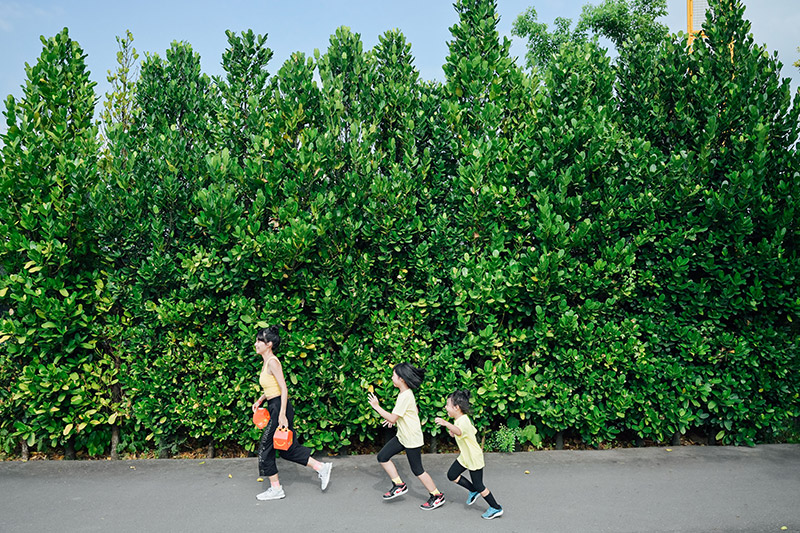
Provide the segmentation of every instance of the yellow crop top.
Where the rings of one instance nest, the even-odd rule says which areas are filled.
[[[281,390],[279,385],[275,376],[268,372],[268,364],[271,359],[278,359],[273,357],[268,360],[262,369],[259,379],[259,383],[263,389],[267,400],[281,395]]]

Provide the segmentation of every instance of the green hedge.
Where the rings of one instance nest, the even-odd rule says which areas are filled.
[[[429,376],[417,395],[425,431],[434,436],[447,393],[463,386],[473,391],[479,429],[516,428],[533,441],[570,435],[592,445],[624,438],[664,441],[697,430],[729,445],[775,441],[791,428],[800,410],[800,266],[798,106],[793,105],[788,81],[779,79],[779,63],[753,42],[741,3],[722,9],[714,1],[704,31],[690,52],[684,35],[659,44],[627,42],[614,62],[596,44],[565,44],[544,73],[525,74],[509,57],[510,42],[498,38],[495,0],[458,0],[444,84],[419,80],[409,43],[399,31],[388,31],[371,51],[347,27],[336,30],[325,53],[295,54],[271,75],[265,36],[229,33],[221,78],[203,75],[199,57],[187,43],[174,43],[164,57],[148,55],[129,94],[108,95],[109,108],[134,103],[107,115],[101,138],[91,122],[95,96],[80,47],[64,31],[43,43],[42,57],[28,71],[24,96],[6,100],[8,130],[2,136],[0,231],[2,330],[0,334],[0,443],[7,453],[26,445],[101,453],[152,449],[166,456],[189,444],[256,446],[258,432],[249,421],[261,361],[251,348],[257,328],[278,322],[286,326],[282,355],[303,441],[317,450],[380,442],[379,421],[365,401],[370,384],[385,403],[392,403],[391,366],[405,360],[425,367]]]

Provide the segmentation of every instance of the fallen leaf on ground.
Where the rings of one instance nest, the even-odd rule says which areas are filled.
[[[227,476],[230,478],[232,478],[232,475],[230,474]]]
[[[530,471],[527,470],[523,473],[527,474],[530,474]]]
[[[263,478],[260,478],[260,477],[256,480],[259,482],[263,482]]]

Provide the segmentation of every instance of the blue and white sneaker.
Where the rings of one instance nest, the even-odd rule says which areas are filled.
[[[479,492],[474,491],[470,491],[467,499],[466,502],[467,505],[472,505],[478,498],[480,494]]]
[[[496,508],[490,507],[482,516],[482,518],[489,520],[499,517],[503,515],[503,508],[498,509]]]

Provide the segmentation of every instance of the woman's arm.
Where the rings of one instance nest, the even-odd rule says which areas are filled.
[[[376,412],[384,419],[391,424],[395,424],[400,416],[396,414],[389,412],[382,408],[379,404],[378,398],[373,394],[375,393],[370,393],[368,397],[369,403]]]
[[[280,362],[276,358],[269,361],[268,367],[275,378],[281,391],[281,406],[278,421],[280,426],[288,427],[288,420],[286,417],[286,410],[288,402],[288,391]]]
[[[253,405],[252,409],[254,413],[266,399],[266,395],[262,394],[256,401]]]

